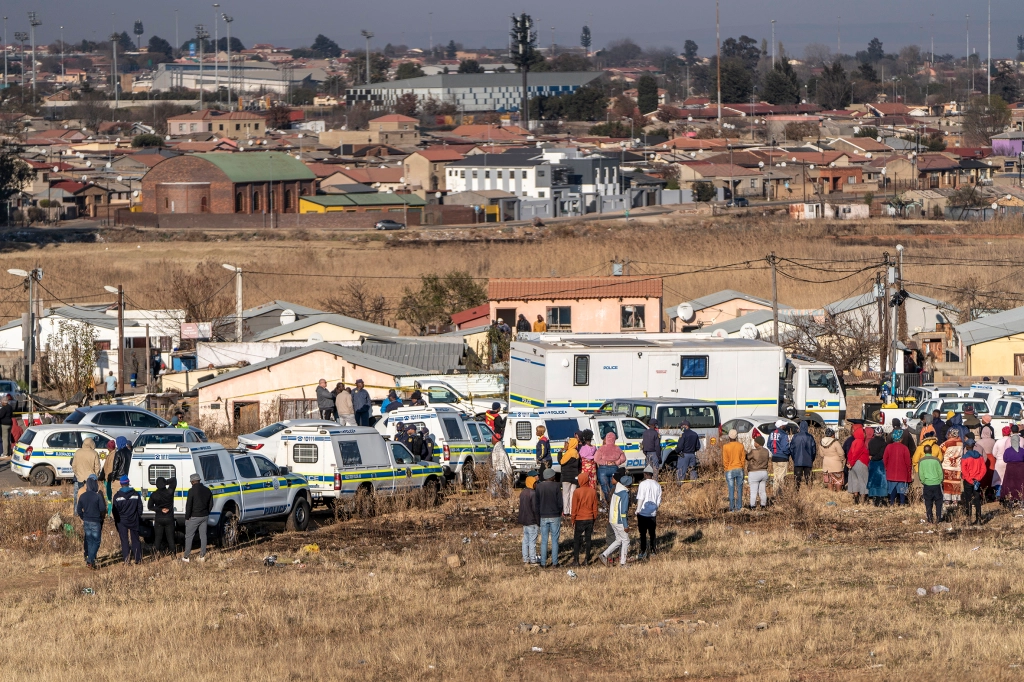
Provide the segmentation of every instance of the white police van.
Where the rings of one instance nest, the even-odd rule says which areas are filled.
[[[486,424],[474,421],[462,411],[443,405],[422,407],[403,407],[384,414],[374,427],[382,436],[395,440],[399,423],[405,427],[412,425],[418,431],[426,427],[435,443],[435,456],[439,458],[447,478],[460,477],[462,484],[468,486],[472,484],[474,467],[479,463],[489,464],[493,445],[493,433]]]
[[[303,531],[308,527],[311,507],[311,492],[306,479],[279,467],[262,455],[231,451],[216,443],[169,443],[147,445],[133,449],[128,475],[134,488],[140,491],[145,501],[155,491],[157,478],[176,479],[177,485],[174,498],[175,518],[182,525],[191,474],[198,473],[213,495],[213,506],[209,521],[214,533],[225,547],[237,544],[239,524],[268,520],[285,520],[287,529]],[[152,519],[155,514],[144,507],[143,519]]]
[[[12,449],[11,469],[15,474],[37,486],[43,487],[52,485],[56,481],[74,479],[71,463],[75,451],[81,447],[84,439],[91,438],[101,459],[105,459],[109,451],[107,446],[113,437],[96,428],[71,424],[32,426],[25,431]]]
[[[333,504],[334,500],[361,492],[391,494],[426,489],[436,494],[444,475],[441,464],[419,461],[403,444],[386,440],[373,427],[349,427],[306,424],[287,428],[267,440],[277,442],[267,448],[276,453],[275,464],[304,477],[308,481],[313,503]]]

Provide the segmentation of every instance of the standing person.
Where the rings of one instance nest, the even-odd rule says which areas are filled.
[[[573,559],[572,566],[578,567],[581,544],[585,545],[585,560],[583,565],[589,565],[591,558],[591,543],[594,526],[598,513],[597,496],[593,481],[586,472],[581,472],[577,480],[579,485],[572,497],[570,519],[574,529],[573,550]]]
[[[200,542],[200,561],[205,561],[207,546],[207,535],[209,516],[212,510],[212,491],[202,483],[199,474],[193,473],[190,477],[191,486],[187,495],[185,510],[185,532],[186,536],[182,561],[189,563],[193,539],[198,531]]]
[[[508,497],[509,484],[511,483],[513,474],[513,469],[508,455],[502,442],[499,441],[493,445],[491,456],[491,466],[494,477],[491,491],[493,497]],[[425,445],[422,440],[429,437],[421,435],[421,451]]]
[[[620,553],[620,566],[625,567],[627,558],[630,541],[628,534],[628,517],[629,495],[628,486],[632,484],[632,479],[625,474],[625,469],[618,468],[612,475],[612,482],[614,486],[614,491],[609,502],[609,523],[612,528],[615,539],[598,558],[607,567],[612,567],[608,560],[612,553],[618,549]]]
[[[754,510],[758,497],[760,497],[760,504],[762,511],[767,505],[767,493],[766,488],[770,458],[770,452],[764,447],[765,441],[764,436],[758,435],[753,440],[754,446],[746,456],[747,464],[747,477],[750,489],[750,509]]]
[[[982,424],[975,413],[975,409],[973,404],[968,403],[964,408],[961,422],[969,431],[975,431],[980,428]]]
[[[428,428],[424,426],[419,430],[423,440],[421,453],[414,453],[423,461],[434,462],[434,455],[435,445]]]
[[[917,466],[918,475],[923,488],[923,498],[926,510],[926,515],[928,523],[936,523],[942,520],[943,497],[942,492],[943,474],[941,461],[933,454],[938,450],[938,446],[926,441],[922,446],[922,456],[918,459]]]
[[[843,481],[844,463],[846,459],[842,446],[835,437],[835,432],[830,428],[826,428],[821,444],[823,479],[824,486],[834,492],[842,491]]]
[[[516,325],[516,332],[529,332],[533,330],[530,323],[526,318],[524,314],[520,313],[517,320]]]
[[[522,561],[524,565],[535,566],[539,564],[537,552],[537,545],[540,519],[534,504],[536,494],[535,487],[537,482],[538,472],[533,470],[527,473],[524,487],[519,496],[519,505],[517,521],[523,528],[522,549]]]
[[[767,448],[771,455],[773,483],[773,493],[776,497],[780,496],[783,489],[791,455],[791,449],[789,440],[786,430],[787,422],[783,420],[776,420],[775,428],[768,437]]]
[[[142,549],[139,534],[139,526],[143,508],[141,494],[131,487],[129,477],[125,475],[120,477],[120,487],[113,500],[112,515],[120,538],[123,560],[126,565],[134,560],[135,565],[141,563],[142,557]]]
[[[352,400],[356,424],[358,426],[369,426],[371,406],[371,399],[369,393],[364,387],[364,383],[362,379],[357,379],[355,383],[356,390],[352,392]]]
[[[89,476],[97,476],[102,470],[100,458],[92,438],[85,438],[82,442],[82,447],[78,448],[72,457],[71,464],[73,475],[73,499],[77,500],[79,491],[84,485]]]
[[[188,429],[189,427],[188,423],[184,420],[184,413],[180,410],[176,411],[174,417],[174,421],[170,424],[171,428]]]
[[[984,499],[989,499],[989,491],[993,492],[990,499],[997,499],[999,495],[994,483],[995,473],[994,469],[995,465],[994,448],[996,442],[994,438],[994,429],[990,424],[991,418],[988,414],[982,417],[983,425],[980,431],[980,436],[976,442],[976,447],[983,457],[986,464],[986,472],[982,480],[981,488]]]
[[[917,473],[920,479],[919,464],[921,459],[925,456],[926,446],[929,447],[929,451],[934,455],[939,454],[938,447],[938,442],[933,433],[927,436],[923,435],[914,453],[912,460],[912,464],[913,470]]]
[[[389,390],[387,399],[382,404],[381,409],[382,413],[389,413],[404,406],[404,404],[401,398],[394,389]]]
[[[586,429],[580,433],[581,443],[579,450],[581,461],[581,473],[586,473],[591,486],[596,488],[597,484],[597,469],[595,461],[595,456],[597,449],[592,443],[593,437],[593,433],[590,429]]]
[[[109,371],[108,375],[105,379],[105,383],[106,393],[110,396],[114,396],[116,392],[117,386],[117,379],[114,375],[113,371]]]
[[[560,476],[563,499],[563,516],[568,516],[572,508],[571,502],[574,491],[578,488],[577,478],[581,470],[581,461],[578,449],[581,435],[577,432],[574,436],[567,440],[559,457],[560,465]]]
[[[327,387],[327,383],[325,379],[320,379],[316,391],[317,406],[319,410],[321,419],[326,420],[330,420],[334,419],[334,413],[335,405],[334,396]]]
[[[77,499],[75,507],[75,514],[83,521],[84,549],[85,560],[88,568],[95,569],[96,556],[99,549],[102,536],[102,527],[107,511],[106,504],[99,490],[96,474],[90,474],[85,481],[85,490]]]
[[[594,460],[597,466],[598,480],[602,493],[602,499],[606,505],[610,504],[610,499],[614,485],[612,480],[616,470],[624,464],[626,460],[624,452],[616,445],[616,436],[614,432],[608,432],[605,436],[603,445],[596,450]]]
[[[697,433],[692,430],[688,421],[684,420],[680,423],[681,431],[676,447],[669,455],[676,454],[676,470],[677,482],[682,483],[689,475],[691,480],[696,481],[698,477],[698,464],[697,453],[701,448],[700,438]],[[692,477],[690,473],[692,469]]]
[[[342,426],[357,426],[353,396],[350,388],[343,386],[339,382],[335,398],[335,409],[338,423]]]
[[[532,331],[537,332],[547,332],[547,326],[542,315],[538,314],[537,318],[532,327]]]
[[[640,538],[640,559],[647,559],[650,554],[656,554],[656,514],[661,504],[662,490],[656,479],[654,470],[649,466],[644,469],[644,480],[638,485],[636,509],[637,522]]]
[[[653,418],[648,421],[648,427],[643,433],[641,439],[641,449],[645,456],[648,464],[654,471],[656,480],[661,466],[660,451],[661,453],[661,440],[658,421]]]
[[[546,427],[542,425],[538,425],[535,430],[538,440],[535,449],[535,455],[537,467],[543,479],[543,472],[552,466],[553,462],[551,451],[550,442],[546,434]]]
[[[792,440],[791,445],[792,457],[794,468],[794,475],[796,483],[796,490],[799,491],[802,482],[809,486],[812,466],[817,454],[817,445],[814,438],[809,433],[808,421],[800,421],[799,432]]]
[[[981,481],[985,474],[985,460],[981,453],[975,448],[976,441],[969,437],[964,443],[964,449],[961,459],[961,468],[963,492],[962,499],[963,507],[969,521],[971,508],[973,506],[975,510],[975,518],[971,525],[980,525],[982,521],[982,506]]]
[[[887,487],[889,505],[894,506],[898,498],[900,506],[905,506],[907,502],[907,494],[913,471],[910,451],[903,441],[903,432],[902,428],[895,428],[891,435],[891,442],[886,447],[883,453],[883,462]]]
[[[936,440],[940,443],[944,442],[945,439],[947,426],[945,421],[941,417],[941,413],[939,409],[935,409],[932,413],[931,425],[934,430]]]
[[[493,434],[492,441],[502,440],[505,428],[506,420],[501,416],[500,412],[501,406],[499,402],[494,402],[489,410],[484,413],[484,421],[491,430]]]
[[[147,503],[147,508],[155,513],[154,524],[154,534],[153,551],[154,555],[160,552],[161,542],[165,540],[172,559],[175,555],[175,538],[174,499],[177,482],[175,477],[171,478],[169,482],[163,477],[158,477],[156,481],[156,491],[151,494]]]
[[[728,490],[729,512],[741,511],[742,507],[744,470],[746,459],[746,451],[742,443],[738,442],[738,432],[733,428],[728,434],[728,441],[722,448],[723,463]]]
[[[847,480],[847,492],[853,494],[854,504],[859,504],[863,496],[866,500],[868,493],[869,467],[870,456],[865,441],[866,435],[864,427],[860,424],[855,424],[852,428],[852,440],[847,458],[848,473]],[[868,430],[873,436],[873,429]]]
[[[1001,502],[1005,505],[1024,502],[1024,448],[1019,433],[1013,433],[1008,437],[1009,443],[1001,454],[1003,466],[999,496]]]
[[[962,478],[960,461],[963,453],[963,444],[960,437],[958,428],[949,427],[946,432],[947,438],[940,447],[942,453],[943,485],[943,498],[945,503],[951,505],[960,501],[962,489],[961,482]]]
[[[540,522],[540,562],[541,568],[547,567],[547,558],[548,540],[550,536],[552,561],[550,565],[553,568],[558,566],[558,552],[562,510],[562,498],[559,484],[554,481],[555,473],[550,467],[542,472],[542,482],[537,484],[533,501],[534,507]]]
[[[417,389],[412,392],[409,398],[408,406],[422,407],[426,406],[426,403],[422,396],[422,392],[418,389]]]
[[[994,459],[992,484],[996,491],[996,497],[1002,499],[1001,488],[1005,474],[1006,464],[1004,457],[1006,449],[1010,447],[1011,443],[1011,436],[1016,425],[1004,426],[1001,432],[1002,438],[996,442],[993,448],[993,455]]]
[[[10,439],[14,413],[10,401],[10,396],[5,394],[0,401],[0,439],[2,439],[2,449],[0,449],[0,456],[8,457],[11,456],[11,439]]]
[[[869,429],[874,434],[866,441],[870,459],[868,467],[868,494],[876,507],[881,506],[888,496],[888,487],[885,475],[884,454],[887,444],[886,440],[882,435],[882,426],[875,430]]]
[[[512,333],[511,327],[501,318],[497,319],[498,325],[498,331],[506,337],[510,337]]]

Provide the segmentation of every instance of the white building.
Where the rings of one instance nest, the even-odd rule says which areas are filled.
[[[267,62],[233,62],[230,71],[231,90],[238,92],[269,92],[285,94],[291,89],[303,87],[315,89],[315,83],[326,81],[326,72],[322,69],[283,68]],[[207,62],[200,67],[200,63],[160,63],[152,75],[152,90],[167,91],[175,87],[193,90],[201,88],[208,93],[228,86],[229,73],[226,61],[218,64]]]
[[[552,175],[552,166],[542,158],[534,158],[521,154],[482,154],[468,156],[460,160],[451,162],[446,167],[446,184],[451,193],[481,190],[502,190],[520,197],[545,199],[551,197]]]

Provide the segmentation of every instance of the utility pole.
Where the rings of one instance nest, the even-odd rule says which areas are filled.
[[[4,89],[6,89],[8,84],[8,73],[7,40],[7,23],[8,17],[3,15],[3,34],[4,56]]]
[[[363,29],[360,34],[365,38],[366,44],[366,83],[368,91],[371,83],[371,73],[370,50],[370,40],[374,37],[374,33]]]
[[[717,71],[717,123],[720,131],[722,126],[722,112],[721,79],[721,52],[719,10],[719,0],[716,0],[716,51],[717,57],[716,61]]]
[[[219,88],[219,25],[217,11],[220,6],[220,3],[213,3],[214,15],[214,26],[215,30],[214,37],[214,53],[215,59],[214,63],[215,81],[215,93],[217,97],[217,101],[220,101]]]
[[[119,85],[117,75],[117,48],[119,36],[116,32],[111,33],[112,53],[112,87],[115,98],[115,109],[119,108]]]
[[[837,17],[837,57],[841,55],[841,13]]]
[[[235,324],[236,342],[242,342],[243,324],[242,274],[242,268],[226,263],[221,266],[228,270],[235,272],[236,278],[236,317]]]
[[[882,273],[877,271],[875,280],[874,293],[876,299],[877,309],[877,316],[879,328],[879,353],[880,371],[885,372],[888,363],[887,362],[885,326],[885,296],[881,281]]]
[[[204,45],[205,41],[210,35],[203,24],[197,24],[195,28],[197,37],[199,44],[199,67],[198,71],[199,75],[197,81],[200,99],[199,110],[202,111],[203,107],[203,76],[202,76],[204,56]]]
[[[909,339],[907,320],[906,308],[903,304],[897,307],[898,313],[897,338],[905,340]],[[899,257],[897,275],[898,291],[903,291],[904,288],[903,283],[903,262],[904,246],[901,244],[896,246]]]
[[[124,394],[124,353],[125,349],[124,326],[124,298],[123,285],[118,285],[117,289],[118,293],[118,341],[119,345],[118,352],[118,394]]]
[[[991,37],[991,0],[988,0],[988,7],[987,46],[987,96],[991,102],[992,72],[992,60]]]
[[[7,272],[12,275],[24,278],[24,285],[28,292],[28,313],[22,316],[22,327],[24,347],[24,370],[23,377],[26,384],[29,402],[28,407],[29,415],[28,422],[31,423],[34,410],[34,400],[32,396],[32,384],[35,373],[35,360],[37,353],[37,340],[36,327],[37,323],[35,293],[35,283],[42,280],[43,272],[41,268],[37,267],[30,271],[26,271],[19,269],[8,269]]]
[[[31,45],[32,88],[33,94],[33,100],[35,100],[37,74],[35,54],[35,28],[43,23],[37,17],[36,12],[29,12],[28,15],[30,25]],[[24,68],[24,63],[21,67]]]
[[[234,111],[235,102],[232,96],[232,67],[231,44],[230,28],[233,21],[233,17],[222,13],[222,17],[226,24],[227,44],[227,93],[229,108],[230,111]]]
[[[776,271],[777,259],[774,251],[772,252],[768,259],[771,268],[772,284],[772,301],[773,323],[773,344],[779,345],[778,321],[778,306],[777,283],[777,269]]]
[[[771,23],[772,47],[771,57],[772,55],[772,67],[774,68],[776,61],[776,49],[775,32],[775,28],[776,20],[772,18]]]
[[[889,263],[888,272],[889,296],[889,304],[893,309],[891,317],[887,313],[887,317],[891,320],[890,324],[891,338],[889,339],[890,345],[889,353],[891,365],[890,369],[891,379],[892,393],[895,398],[897,390],[896,383],[897,363],[897,312],[895,303],[898,296],[898,290],[896,287],[896,268],[894,263]]]

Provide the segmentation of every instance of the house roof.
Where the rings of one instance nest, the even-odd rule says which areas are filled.
[[[398,114],[389,114],[370,120],[368,124],[379,123],[406,122],[419,124],[419,120],[418,119]]]
[[[43,317],[56,316],[83,322],[93,326],[114,330],[118,325],[117,318],[104,313],[110,306],[110,304],[100,304],[90,305],[86,304],[77,306],[64,306],[52,309],[45,309]],[[21,322],[20,318],[12,321],[3,326],[0,330],[20,328]],[[124,326],[129,327],[140,326],[137,321],[124,318]]]
[[[392,205],[422,206],[427,203],[424,199],[414,194],[402,194],[383,192],[375,192],[371,193],[333,194],[302,196],[302,200],[326,207],[349,206],[369,206]]]
[[[500,126],[486,125],[460,125],[452,130],[448,134],[453,136],[477,139],[498,140],[496,141],[509,140],[525,140],[526,136],[509,131]]]
[[[250,365],[221,375],[197,385],[196,389],[201,389],[258,371],[281,364],[314,352],[325,352],[358,366],[394,376],[421,374],[425,373],[422,369],[399,363],[346,347],[324,342],[310,345],[255,364]]]
[[[525,300],[583,299],[624,298],[660,298],[663,293],[663,283],[661,277],[643,277],[609,276],[610,277],[510,279],[494,278],[489,280],[488,295],[490,301]]]
[[[871,290],[862,294],[854,296],[826,305],[825,310],[834,315],[852,311],[871,305],[872,306],[876,305],[877,300]],[[908,298],[932,305],[938,308],[946,310],[955,311],[956,309],[948,303],[912,292],[907,291]]]
[[[418,367],[429,372],[446,372],[464,366],[465,344],[462,339],[406,339],[398,337],[365,339],[359,350],[369,355],[399,363]]]
[[[739,299],[765,306],[770,308],[772,304],[770,300],[746,294],[737,290],[726,289],[697,298],[689,302],[694,311],[698,311],[724,304],[729,301]],[[789,308],[790,306],[780,303],[779,308]]]
[[[200,111],[196,111],[168,118],[167,121],[192,121],[201,120],[205,121],[212,120],[257,120],[264,121],[267,116],[252,112],[244,111],[226,112],[210,109],[204,109]]]
[[[282,312],[289,309],[298,315],[308,316],[313,315],[325,315],[330,314],[326,311],[307,307],[280,300],[274,300],[243,311],[242,315],[243,319],[247,319],[275,311]]]
[[[741,316],[713,324],[700,327],[700,333],[712,333],[722,329],[725,333],[730,334],[739,332],[745,324],[752,324],[756,326],[774,321],[774,315],[772,310],[759,310],[749,312]],[[789,314],[780,310],[779,317],[780,324],[789,321]]]
[[[189,155],[204,160],[214,165],[227,175],[230,181],[234,183],[263,182],[271,178],[276,181],[299,180],[312,180],[317,177],[306,165],[289,154],[278,152],[257,152],[242,154],[209,153]]]
[[[482,317],[489,317],[489,303],[454,313],[450,316],[453,324],[457,325],[462,324],[471,320],[478,319]]]
[[[400,183],[403,176],[403,169],[399,167],[375,168],[365,168],[351,169],[339,167],[336,174],[341,174],[350,179],[358,183],[370,185],[374,183]]]
[[[514,72],[503,73],[463,74],[455,73],[426,76],[390,82],[373,83],[372,89],[395,89],[404,91],[425,88],[439,89],[447,91],[453,88],[464,88],[503,87],[520,88],[522,84],[522,74]],[[583,86],[602,77],[603,72],[532,72],[528,73],[528,86]]]
[[[339,166],[335,164],[326,163],[312,162],[305,165],[319,178],[326,178],[335,173],[339,170]]]
[[[749,176],[756,176],[761,174],[760,170],[747,168],[736,165],[731,165],[727,163],[713,163],[696,162],[685,164],[689,166],[697,173],[704,177],[726,177]]]
[[[448,167],[460,167],[477,168],[486,167],[509,168],[522,168],[543,165],[548,163],[544,158],[531,158],[527,155],[503,153],[501,154],[486,155],[476,154],[467,156],[462,159],[450,162]]]
[[[456,161],[463,158],[463,154],[446,147],[441,146],[437,147],[433,147],[417,151],[412,155],[418,155],[431,162]]]
[[[1013,335],[1024,333],[1024,306],[989,315],[955,327],[966,347]]]
[[[868,137],[840,137],[832,140],[833,143],[840,141],[867,152],[889,152],[893,149],[887,145],[877,141],[876,139]]]
[[[397,329],[338,314],[323,313],[309,316],[291,323],[269,329],[254,336],[252,341],[261,341],[281,335],[291,333],[318,324],[325,323],[363,333],[378,335],[390,335],[399,334]]]

